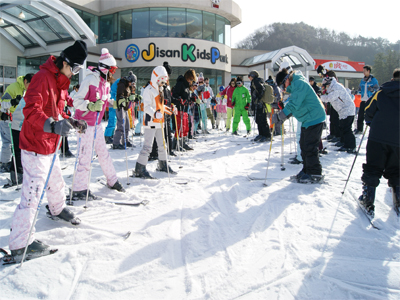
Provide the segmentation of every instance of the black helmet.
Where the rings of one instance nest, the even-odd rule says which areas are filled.
[[[255,70],[252,70],[248,75],[248,77],[258,78],[259,77],[259,73]]]

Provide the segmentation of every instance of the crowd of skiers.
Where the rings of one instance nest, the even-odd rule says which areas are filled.
[[[137,77],[131,72],[126,76],[116,80],[113,76],[117,68],[116,59],[103,47],[97,67],[88,67],[84,80],[68,95],[70,78],[81,70],[87,57],[86,43],[77,40],[73,45],[62,51],[59,57],[50,56],[37,73],[22,76],[4,92],[1,103],[1,167],[3,172],[11,171],[11,186],[22,184],[21,200],[12,219],[9,247],[13,255],[21,255],[27,245],[28,253],[43,251],[49,247],[34,239],[35,212],[46,190],[49,212],[52,217],[79,224],[79,220],[66,206],[65,184],[62,175],[59,157],[55,154],[63,142],[64,154],[71,157],[66,136],[76,129],[78,147],[70,200],[96,200],[101,198],[92,193],[89,188],[91,167],[95,151],[109,188],[122,193],[126,191],[118,180],[107,145],[112,143],[112,149],[125,149],[132,146],[129,136],[131,110],[136,107],[138,122],[134,132],[143,135],[143,144],[133,172],[135,177],[152,178],[146,168],[149,159],[158,159],[158,171],[176,173],[168,164],[167,155],[175,156],[174,149],[192,151],[187,141],[201,134],[209,134],[209,122],[213,129],[225,130],[237,136],[239,121],[243,120],[248,135],[251,131],[249,110],[253,112],[258,133],[253,142],[266,142],[271,140],[271,135],[284,134],[283,122],[292,117],[297,120],[298,155],[293,159],[293,163],[302,165],[302,170],[291,178],[300,183],[321,183],[324,176],[319,158],[322,151],[322,135],[328,112],[330,123],[330,134],[327,138],[328,142],[335,142],[341,151],[357,155],[355,134],[363,133],[364,115],[366,124],[371,127],[367,145],[367,158],[363,168],[363,192],[359,199],[366,212],[373,216],[374,208],[375,190],[382,175],[387,178],[395,196],[394,201],[399,206],[399,91],[400,68],[394,71],[392,80],[379,87],[368,65],[364,69],[364,77],[360,85],[361,101],[356,130],[352,130],[356,110],[351,92],[339,83],[335,73],[320,66],[316,69],[322,80],[322,89],[316,85],[314,78],[307,79],[302,73],[283,63],[274,81],[271,75],[266,81],[255,71],[249,72],[250,90],[246,88],[242,77],[232,78],[226,88],[220,86],[215,96],[207,78],[191,69],[179,76],[173,88],[168,83],[173,69],[167,62],[153,69],[149,81],[139,94],[137,90]],[[104,133],[101,122],[108,106],[109,114],[108,125]],[[12,155],[14,164],[10,163]]]

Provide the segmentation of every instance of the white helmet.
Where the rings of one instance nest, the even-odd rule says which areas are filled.
[[[157,85],[156,89],[157,88],[161,85],[163,85],[167,83],[169,76],[168,78],[168,74],[166,70],[163,66],[158,66],[152,70],[151,81],[153,85]]]

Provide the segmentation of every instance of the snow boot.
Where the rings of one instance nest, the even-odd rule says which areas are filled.
[[[362,194],[358,199],[358,200],[360,204],[364,209],[367,214],[372,218],[374,218],[374,204],[376,188],[374,187],[368,186],[365,184],[363,184],[363,190]]]
[[[26,254],[39,253],[40,253],[44,251],[49,248],[49,246],[38,240],[34,240],[27,248]],[[11,254],[12,256],[23,255],[25,248],[19,248],[21,249],[11,250]]]
[[[251,132],[251,130],[247,130],[247,134],[248,136]]]
[[[165,161],[159,161],[158,164],[157,171],[163,172],[167,172],[168,174],[168,169],[170,174],[177,174],[177,172],[173,171],[169,165],[167,170],[167,162]]]
[[[86,200],[87,190],[84,190],[80,191],[73,191],[72,195],[72,199],[73,201],[82,200]],[[98,196],[95,196],[89,189],[88,199],[89,201],[96,200],[102,200],[102,198]],[[69,195],[66,197],[69,198]]]
[[[125,190],[118,180],[117,180],[115,184],[112,186],[111,186],[107,184],[107,187],[111,189],[117,190],[119,192],[123,192],[123,193],[127,192]]]
[[[303,162],[304,161],[300,161],[295,157],[294,159],[289,161],[290,164],[302,164]]]
[[[154,179],[149,173],[146,169],[146,166],[139,163],[136,163],[135,168],[134,174],[136,178],[137,177],[147,179]]]
[[[237,131],[233,132],[232,135],[234,135],[238,136],[239,135]]]

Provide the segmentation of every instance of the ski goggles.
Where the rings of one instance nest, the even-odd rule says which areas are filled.
[[[117,66],[109,66],[105,64],[101,63],[99,63],[99,67],[106,69],[112,74],[116,74],[115,73],[118,68]]]
[[[281,90],[285,90],[285,83],[287,79],[288,79],[290,74],[286,75],[282,82],[280,86]]]
[[[241,81],[237,81],[237,85],[240,85],[244,83]]]
[[[83,69],[84,66],[80,64],[74,63],[71,62],[68,58],[64,56],[64,60],[67,62],[70,67],[70,69],[73,75],[77,75],[81,69]]]

